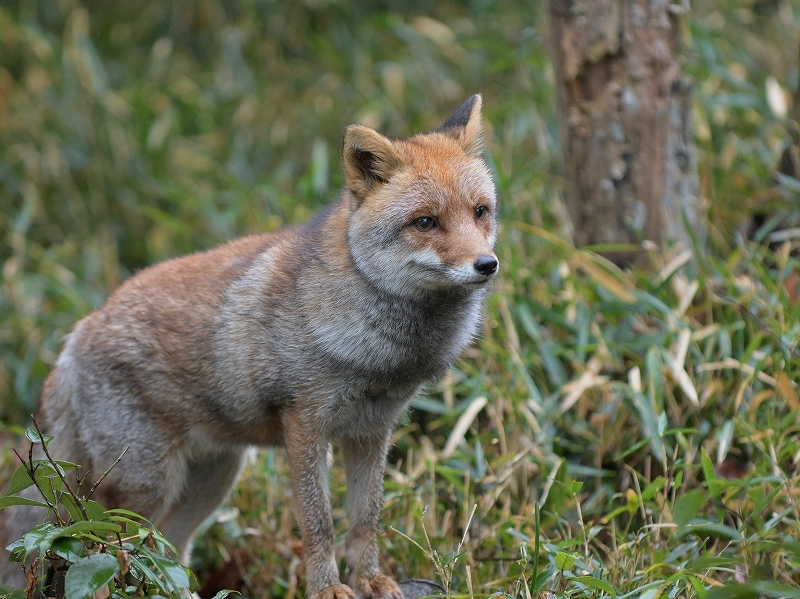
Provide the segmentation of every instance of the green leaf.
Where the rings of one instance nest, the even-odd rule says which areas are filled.
[[[434,414],[445,415],[451,412],[451,410],[444,402],[421,396],[420,396],[411,401],[411,407],[418,410]]]
[[[558,571],[563,571],[570,570],[573,566],[577,558],[572,554],[563,551],[559,551],[555,557],[555,565]]]
[[[794,586],[790,586],[768,581],[758,581],[742,585],[738,584],[729,584],[723,587],[719,587],[714,589],[708,593],[707,599],[755,599],[761,597],[767,597],[773,599],[796,599],[800,598],[800,589]]]
[[[7,546],[6,549],[10,553],[9,560],[13,562],[19,562],[23,561],[26,557],[26,550],[24,544],[23,539],[18,539]]]
[[[753,487],[748,490],[748,494],[753,502],[753,508],[750,517],[757,516],[773,501],[778,494],[784,490],[783,484],[779,484],[772,489],[769,494],[765,495],[762,487]]]
[[[54,437],[50,435],[40,435],[38,431],[34,427],[30,427],[26,429],[25,435],[32,443],[37,444],[42,444],[46,446]]]
[[[707,597],[708,593],[701,581],[695,576],[689,575],[687,578],[691,585],[698,599],[704,599]]]
[[[764,595],[768,597],[794,599],[800,598],[800,589],[796,586],[790,586],[766,580],[750,583],[750,586],[757,590],[760,595]]]
[[[622,461],[626,457],[634,453],[651,442],[651,438],[646,438],[634,444],[621,453],[617,454],[613,456],[614,461]]]
[[[107,514],[112,518],[118,515],[122,516],[126,516],[130,521],[134,521],[138,523],[145,523],[151,527],[153,526],[148,520],[139,514],[135,512],[128,510],[120,508],[116,508],[107,510]],[[96,502],[92,502],[101,507],[105,513],[106,509],[102,507],[102,505]]]
[[[139,537],[143,540],[149,537],[153,541],[155,542],[158,550],[161,554],[165,553],[168,548],[170,550],[177,555],[177,549],[155,528],[150,530],[143,528],[139,530]]]
[[[34,476],[38,485],[39,492],[52,503],[57,503],[55,492],[61,491],[64,487],[64,483],[59,474],[64,475],[63,470],[59,473],[57,464],[53,464],[45,460],[38,460],[34,462]]]
[[[742,540],[742,536],[740,532],[734,528],[723,524],[710,522],[694,522],[683,526],[679,526],[677,536],[679,539],[691,534],[701,537],[710,536],[715,536],[737,541]]]
[[[706,492],[700,489],[695,489],[678,498],[673,508],[672,512],[674,521],[679,527],[688,524],[700,511],[706,504],[708,500]]]
[[[40,494],[52,504],[58,504],[62,493],[64,490],[64,483],[61,478],[51,473],[49,474],[41,474],[37,471],[36,477]]]
[[[642,427],[647,435],[651,448],[651,452],[658,460],[663,462],[666,455],[666,451],[663,439],[659,434],[659,418],[656,414],[654,402],[642,392],[636,392],[631,395],[631,402],[640,420]]]
[[[646,368],[649,395],[659,411],[663,411],[664,385],[664,372],[662,368],[660,353],[657,346],[652,346],[648,348],[645,362]]]
[[[24,591],[20,589],[17,589],[0,584],[0,598],[5,599],[26,599],[26,595]]]
[[[715,501],[719,501],[721,497],[721,493],[719,481],[717,477],[711,460],[705,448],[703,448],[701,454],[701,462],[705,480],[706,482],[711,496]]]
[[[232,593],[240,594],[242,594],[237,591],[225,590],[221,590],[211,599],[224,599],[229,595]]]
[[[529,336],[538,345],[538,352],[549,379],[555,387],[560,387],[567,382],[567,378],[565,370],[555,352],[556,347],[554,343],[543,335],[528,305],[522,302],[518,307],[518,315],[523,328]]]
[[[592,576],[577,576],[569,579],[571,581],[580,582],[588,586],[599,589],[612,596],[612,597],[616,597],[616,590],[607,582]]]
[[[12,561],[20,561],[27,558],[30,554],[39,549],[40,543],[47,538],[55,526],[49,522],[45,522],[35,527],[22,536],[19,540],[8,546],[7,549],[12,552],[12,556],[23,556],[20,560],[15,559]]]
[[[160,574],[164,588],[170,592],[178,592],[189,588],[190,582],[186,568],[178,563],[143,546],[142,549],[150,559],[154,570]]]
[[[668,419],[665,411],[661,411],[658,422],[658,428],[657,432],[659,437],[663,437],[668,425]]]
[[[87,550],[83,543],[74,537],[64,537],[56,538],[51,545],[51,551],[60,557],[71,563],[75,563],[80,559],[86,556]]]
[[[67,493],[61,496],[59,503],[66,509],[72,521],[84,521],[86,520],[79,506],[73,497]]]
[[[46,479],[46,477],[57,475],[56,466],[47,460],[34,460],[31,465],[33,469],[35,477],[37,481]]]
[[[736,585],[728,585],[711,590],[707,595],[707,599],[758,599],[759,595],[757,591],[744,586]]]
[[[51,461],[47,459],[33,461],[31,465],[34,469],[36,475],[58,475],[65,476],[67,470],[75,470],[79,467],[72,462],[55,460],[57,461]]]
[[[59,536],[70,536],[79,533],[93,533],[110,532],[114,533],[121,532],[122,528],[117,524],[109,522],[81,521],[72,524],[60,530]]]
[[[105,507],[97,501],[91,500],[84,500],[83,505],[88,517],[92,521],[103,521],[110,522],[111,519]]]
[[[5,494],[7,496],[15,494],[33,485],[33,480],[28,472],[26,465],[20,465],[14,472],[10,478],[9,487]]]
[[[703,572],[707,570],[716,570],[733,568],[741,562],[731,557],[718,557],[711,555],[705,555],[691,561],[685,566],[685,570],[691,572]]]
[[[71,599],[83,599],[90,596],[107,585],[119,570],[119,563],[115,556],[108,554],[95,554],[77,560],[68,570],[65,581],[65,596]]]
[[[622,513],[630,511],[628,504],[626,504],[616,508],[610,512],[606,515],[602,517],[601,522],[602,524],[606,524],[611,521],[615,518]]]
[[[72,524],[66,527],[57,527],[47,523],[34,529],[23,537],[26,555],[30,555],[32,551],[37,550],[42,554],[50,550],[57,539],[72,537],[77,534],[86,534],[99,536],[98,533],[109,532],[117,533],[121,531],[121,527],[115,524],[106,522],[99,522],[81,521]]]
[[[0,498],[0,508],[2,508],[14,505],[24,505],[42,507],[47,508],[48,506],[46,503],[39,501],[16,496],[4,496]]]
[[[190,568],[184,567],[183,568],[189,579],[188,590],[192,593],[196,593],[198,586],[198,582],[196,576]]]
[[[645,488],[642,492],[642,499],[645,501],[649,501],[660,491],[664,489],[666,481],[663,476],[659,476]]]
[[[716,432],[717,444],[717,453],[716,458],[719,465],[726,457],[732,442],[734,431],[734,421],[728,418],[722,426],[718,428]]]
[[[663,585],[658,583],[653,586],[651,586],[645,590],[639,595],[639,599],[659,599],[664,596],[662,593],[663,589]]]

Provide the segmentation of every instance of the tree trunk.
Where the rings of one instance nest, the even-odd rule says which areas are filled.
[[[678,51],[678,25],[672,2],[663,0],[549,0],[552,42],[564,166],[566,202],[573,223],[576,245],[641,242],[644,238],[662,247],[671,242],[690,243],[687,226],[703,241],[698,194],[698,182],[692,124],[689,85],[682,79]],[[619,265],[643,261],[642,251],[605,253]]]

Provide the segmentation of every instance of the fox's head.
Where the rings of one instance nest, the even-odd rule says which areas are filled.
[[[436,130],[403,140],[392,141],[367,126],[351,125],[345,132],[343,154],[346,183],[351,199],[351,216],[348,235],[352,256],[358,268],[377,286],[401,294],[420,290],[458,287],[475,289],[483,287],[496,276],[500,265],[493,249],[497,231],[495,187],[489,171],[481,156],[482,132],[480,95],[473,95]]]

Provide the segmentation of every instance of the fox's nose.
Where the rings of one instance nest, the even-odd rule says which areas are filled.
[[[488,255],[482,255],[475,260],[474,265],[475,270],[486,277],[496,272],[498,265],[498,261],[494,256]]]

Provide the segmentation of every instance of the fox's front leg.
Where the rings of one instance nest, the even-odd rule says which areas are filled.
[[[346,544],[346,557],[348,582],[361,598],[386,599],[403,599],[403,594],[396,582],[390,577],[380,574],[377,538],[384,489],[383,482],[390,432],[386,431],[384,435],[377,437],[343,439],[341,444],[347,479],[347,509],[350,526]]]
[[[293,412],[288,412],[282,416],[283,437],[287,451],[296,514],[303,541],[303,551],[306,574],[306,592],[309,599],[355,599],[355,594],[351,588],[340,583],[334,551],[334,538],[329,493],[328,468],[327,464],[328,440],[310,424]]]

